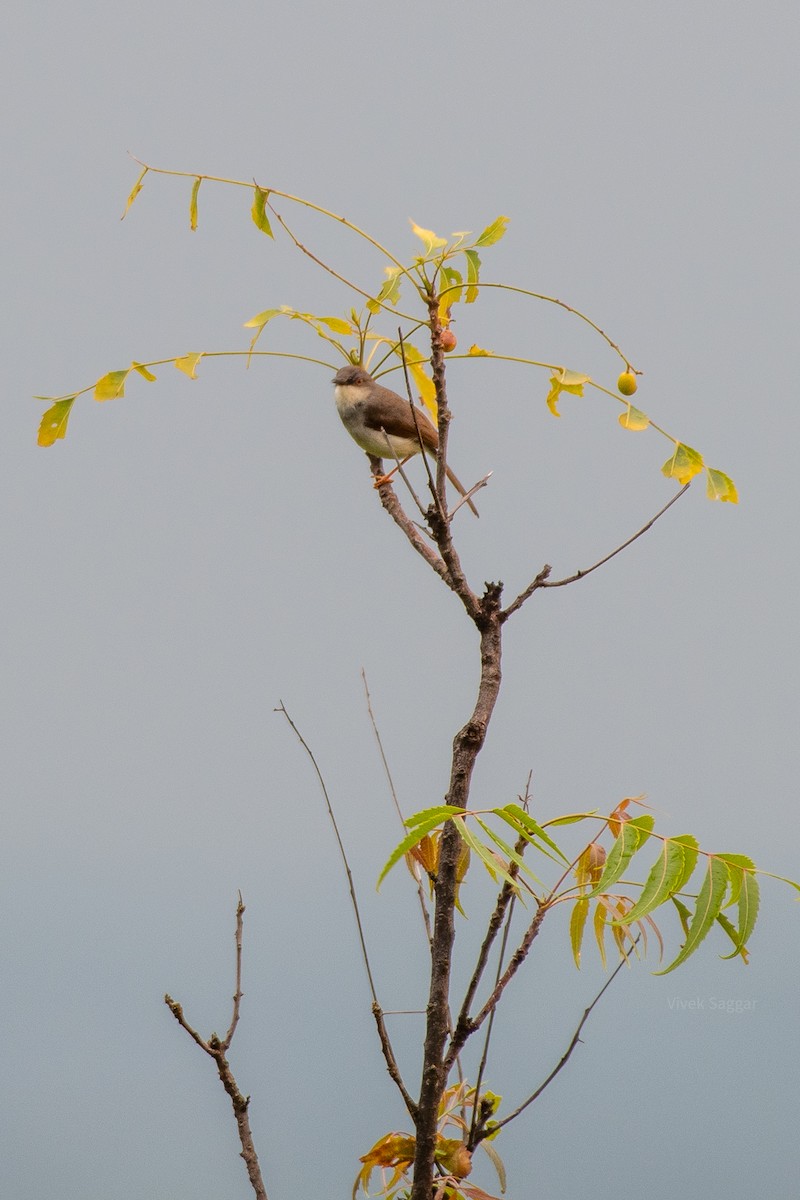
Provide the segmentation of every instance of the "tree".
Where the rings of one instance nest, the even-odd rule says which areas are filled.
[[[570,905],[570,947],[579,966],[589,917],[602,961],[611,943],[620,959],[615,972],[652,939],[664,947],[653,913],[668,907],[675,912],[683,940],[664,972],[684,963],[713,929],[729,940],[729,957],[745,961],[758,910],[757,871],[748,856],[705,852],[691,834],[661,835],[641,797],[623,797],[610,814],[588,811],[536,818],[527,788],[519,802],[481,811],[471,807],[471,782],[501,690],[504,627],[539,591],[575,584],[642,537],[703,472],[709,498],[736,503],[736,489],[730,478],[632,404],[638,374],[627,357],[593,320],[558,299],[481,277],[481,255],[505,234],[506,218],[498,217],[476,237],[462,233],[446,238],[413,224],[422,251],[408,264],[349,221],[297,197],[241,181],[215,181],[248,189],[253,223],[269,238],[276,224],[295,246],[364,303],[334,317],[283,308],[267,309],[245,322],[254,333],[246,351],[196,352],[107,372],[90,387],[52,400],[40,426],[39,443],[49,446],[65,436],[71,408],[79,396],[90,391],[99,402],[123,396],[128,379],[156,380],[154,368],[171,363],[192,379],[204,357],[241,355],[248,361],[281,353],[257,348],[266,327],[281,318],[299,322],[322,339],[337,361],[367,367],[377,379],[393,369],[403,373],[409,417],[419,430],[422,419],[412,400],[412,381],[438,434],[438,453],[421,453],[430,501],[421,501],[386,429],[387,461],[398,460],[387,475],[381,456],[367,455],[380,502],[411,547],[447,587],[478,637],[479,681],[471,715],[454,737],[449,787],[442,804],[405,817],[406,834],[390,856],[380,877],[405,860],[418,886],[430,949],[425,1035],[419,1087],[408,1084],[395,1055],[362,940],[380,1049],[411,1123],[412,1131],[385,1134],[364,1155],[355,1186],[366,1192],[377,1169],[382,1172],[386,1196],[481,1198],[488,1194],[468,1183],[474,1150],[482,1145],[504,1179],[495,1145],[501,1130],[524,1112],[569,1059],[594,1004],[586,1009],[571,1043],[547,1079],[510,1113],[503,1113],[498,1095],[484,1086],[492,1028],[506,991],[526,961],[546,918],[561,905]],[[529,585],[507,602],[499,580],[475,588],[462,567],[452,520],[490,481],[485,475],[450,509],[447,492],[450,404],[447,388],[447,356],[457,356],[452,310],[475,302],[491,288],[514,300],[526,298],[553,304],[589,325],[618,358],[622,368],[615,390],[565,366],[472,346],[458,358],[509,359],[549,373],[548,409],[557,417],[559,403],[590,388],[622,405],[619,421],[625,431],[653,429],[671,444],[661,471],[681,488],[647,523],[586,569],[556,580],[549,565],[533,570]],[[313,209],[368,242],[383,259],[384,278],[380,288],[362,288],[306,247],[279,208],[286,203]],[[172,1013],[215,1063],[234,1109],[251,1184],[258,1196],[266,1195],[249,1127],[248,1100],[236,1085],[227,1056],[240,1016],[243,903],[237,909],[237,975],[232,1018],[226,1036],[203,1039],[189,1024],[178,1001],[165,997]],[[461,886],[468,871],[486,870],[495,888],[482,943],[463,996],[455,993],[452,982]],[[199,191],[210,176],[191,175],[190,228],[197,228]],[[394,489],[396,471],[407,486],[417,513],[413,520]],[[462,1059],[482,1040],[472,1083],[463,1076]],[[148,174],[179,175],[144,165],[126,206],[127,213]],[[640,851],[648,866],[637,883],[625,876]],[[562,827],[581,835],[574,846],[562,847]],[[492,956],[496,959],[494,983],[482,982]],[[529,865],[533,855],[542,860],[541,879]],[[331,368],[331,362],[302,354],[304,359]]]

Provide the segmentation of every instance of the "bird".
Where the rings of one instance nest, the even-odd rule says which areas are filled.
[[[424,448],[432,457],[436,457],[439,445],[438,431],[421,407],[413,410],[408,400],[376,382],[366,369],[351,364],[340,369],[333,378],[335,403],[341,420],[355,442],[369,455],[375,458],[393,457],[401,464]],[[449,465],[445,466],[447,476],[477,518],[478,511]]]

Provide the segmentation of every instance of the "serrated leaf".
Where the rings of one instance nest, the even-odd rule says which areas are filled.
[[[596,905],[593,921],[593,929],[600,956],[603,969],[606,969],[607,961],[605,947],[605,933],[607,926],[606,906],[601,902]]]
[[[686,857],[687,849],[682,843],[666,839],[662,845],[659,857],[652,867],[638,900],[626,914],[626,922],[630,923],[643,917],[668,900],[671,894],[680,889],[685,877]]]
[[[723,472],[710,468],[706,468],[707,476],[707,495],[709,499],[725,502],[738,503],[738,493],[735,485],[731,478]]]
[[[479,292],[479,286],[478,288],[481,260],[476,250],[466,249],[464,253],[467,265],[467,289],[465,299],[466,304],[472,303],[478,298]]]
[[[582,897],[575,900],[570,918],[570,939],[573,956],[576,967],[580,969],[582,942],[590,905],[587,898]]]
[[[190,202],[190,229],[195,232],[198,222],[198,194],[202,178],[198,176],[195,180],[192,187]]]
[[[68,420],[72,406],[77,396],[72,396],[56,401],[43,415],[39,426],[37,442],[39,446],[45,447],[53,445],[56,440],[63,439],[66,435]]]
[[[558,846],[542,827],[521,806],[512,803],[501,808],[496,808],[492,810],[494,814],[500,817],[525,836],[528,841],[535,845],[534,839],[538,838],[554,852],[561,864],[569,866],[569,861]],[[536,846],[541,852],[546,853],[543,848]]]
[[[149,370],[147,366],[134,361],[131,365],[132,369],[136,371],[139,375],[149,382],[153,382],[156,381],[156,377],[154,373]]]
[[[630,404],[628,404],[625,412],[620,415],[618,419],[621,426],[627,430],[636,431],[641,431],[647,429],[651,421],[647,415]]]
[[[596,809],[583,813],[565,814],[557,818],[546,821],[547,827],[555,827],[569,825],[593,818],[597,813]]]
[[[120,219],[124,219],[133,203],[142,189],[144,178],[150,168],[144,167],[137,179],[129,195],[122,215]]]
[[[263,189],[257,185],[254,185],[254,198],[251,210],[251,216],[254,223],[260,230],[271,238],[274,236],[266,213],[266,206],[270,193],[268,189]]]
[[[420,820],[406,837],[395,847],[380,874],[375,889],[379,889],[385,877],[398,862],[426,835],[443,823],[449,816],[442,818],[440,809],[429,810],[436,814],[425,820]]]
[[[498,877],[517,892],[519,887],[518,883],[509,873],[498,860],[496,856],[478,839],[466,825],[466,821],[462,818],[454,822],[461,838],[483,863],[493,881],[496,881]]]
[[[197,352],[188,354],[179,358],[175,359],[174,364],[176,368],[185,374],[191,379],[197,379],[196,370],[197,366],[200,360],[203,356],[203,352]]]
[[[677,442],[674,453],[664,464],[661,469],[663,474],[668,478],[674,478],[682,485],[691,481],[704,467],[702,456],[695,450],[683,443]]]
[[[746,946],[755,926],[759,910],[760,896],[759,884],[755,872],[755,865],[752,860],[743,855],[722,854],[718,856],[728,867],[731,885],[731,892],[738,909],[738,928],[734,942],[734,950],[723,958],[732,958],[741,952]]]
[[[664,975],[675,969],[695,951],[709,932],[721,910],[729,884],[729,875],[727,865],[715,856],[709,856],[706,874],[696,902],[694,913],[690,921],[685,943],[678,955],[668,967],[654,974]]]
[[[420,227],[412,219],[411,224],[412,232],[422,241],[425,249],[425,256],[431,255],[434,250],[439,249],[447,245],[447,239],[437,236],[433,231]]]
[[[610,850],[603,873],[598,883],[589,895],[589,898],[594,898],[612,886],[622,875],[631,859],[648,839],[655,822],[654,817],[649,813],[626,822]]]
[[[482,820],[476,817],[477,824],[483,829],[486,834],[502,852],[510,862],[514,863],[520,871],[522,871],[537,883],[541,883],[541,881],[527,865],[519,853],[507,843]]]
[[[94,388],[94,399],[101,402],[124,396],[125,383],[131,368],[110,372],[97,381]]]
[[[463,813],[464,810],[457,806],[445,805],[439,805],[423,810],[404,818],[404,824],[411,829],[421,824],[426,824],[437,815],[441,823],[452,817]]]
[[[505,235],[508,224],[508,217],[501,215],[485,228],[475,241],[475,245],[483,247],[491,245],[497,242]]]

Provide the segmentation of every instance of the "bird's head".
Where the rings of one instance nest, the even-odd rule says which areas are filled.
[[[363,367],[349,364],[340,369],[333,378],[333,381],[336,386],[371,386],[374,382],[373,378]]]

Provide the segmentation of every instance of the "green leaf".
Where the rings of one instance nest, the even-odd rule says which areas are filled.
[[[709,499],[727,502],[738,503],[738,493],[735,485],[731,478],[723,472],[710,468],[706,468],[707,478],[707,495]]]
[[[274,238],[266,211],[266,206],[270,193],[268,189],[263,189],[257,185],[254,185],[254,198],[251,213],[252,220],[259,229],[271,238]]]
[[[569,825],[579,823],[584,820],[591,819],[597,815],[597,809],[582,813],[566,814],[550,820],[545,823],[550,827],[556,827]]]
[[[498,877],[518,892],[519,884],[500,863],[494,855],[471,831],[463,818],[456,819],[454,823],[463,841],[482,861],[492,879],[496,881]]]
[[[500,216],[483,230],[476,240],[475,245],[483,247],[491,245],[497,242],[505,235],[509,219],[505,216]]]
[[[553,851],[557,861],[564,865],[570,866],[570,862],[557,845],[546,832],[521,806],[512,803],[501,808],[497,808],[492,810],[495,815],[499,816],[525,837],[531,844],[535,845],[534,839],[538,838]],[[541,852],[546,853],[542,847],[536,846]]]
[[[190,229],[195,232],[198,222],[198,206],[197,202],[199,189],[201,184],[201,177],[198,176],[195,180],[192,187],[190,202]]]
[[[589,911],[589,900],[585,897],[581,897],[575,900],[570,918],[570,939],[573,956],[576,967],[580,969],[581,955],[581,949],[585,926]]]
[[[648,839],[655,822],[654,817],[648,813],[624,823],[621,830],[610,851],[601,877],[594,889],[588,894],[588,898],[594,898],[609,888],[621,877],[632,857]]]
[[[702,456],[695,450],[683,443],[676,442],[674,454],[664,463],[661,469],[663,474],[668,478],[674,478],[682,485],[691,481],[704,467]]]
[[[678,836],[670,840],[674,843],[682,846],[684,851],[684,867],[681,875],[676,882],[675,892],[682,890],[694,872],[698,858],[699,844],[695,836],[686,834]]]
[[[754,863],[744,855],[729,855],[723,854],[718,857],[727,864],[731,882],[731,889],[738,907],[738,928],[734,942],[734,950],[724,958],[732,958],[739,954],[746,946],[755,926],[758,914],[760,901],[760,892]]]
[[[44,447],[53,445],[55,441],[65,437],[69,415],[76,396],[71,396],[57,401],[43,414],[38,431],[38,445]]]
[[[196,370],[197,366],[200,360],[203,356],[203,352],[195,352],[175,359],[174,364],[177,369],[184,373],[191,379],[197,379]]]
[[[432,814],[427,820],[423,820],[424,813],[416,814],[417,822],[412,831],[395,847],[380,874],[375,889],[379,889],[385,877],[400,860],[429,833],[451,817],[449,812],[442,816],[442,807],[426,811]],[[410,824],[411,820],[407,820],[406,825]],[[455,812],[463,811],[455,808]]]
[[[425,825],[436,816],[442,824],[446,820],[459,815],[463,814],[464,810],[458,806],[444,805],[429,808],[416,813],[404,818],[404,824],[408,827],[412,828],[424,823]]]
[[[105,401],[124,396],[125,383],[131,368],[110,372],[97,381],[94,388],[94,398],[98,401]]]
[[[479,293],[478,282],[479,284],[480,262],[480,258],[476,250],[465,249],[464,252],[467,264],[467,288],[465,302],[469,304],[477,300]]]
[[[729,884],[729,874],[727,865],[716,856],[709,856],[705,879],[698,895],[693,916],[691,917],[685,942],[679,954],[667,968],[654,974],[664,975],[670,972],[686,960],[698,947],[710,930],[721,910]]]
[[[520,854],[497,834],[480,818],[476,817],[476,823],[483,829],[486,834],[509,860],[517,866],[518,870],[522,871],[537,883],[541,884],[541,881],[526,864]]]
[[[131,365],[133,370],[134,370],[148,382],[152,382],[156,381],[156,376],[143,364],[138,363],[134,361]]]
[[[652,911],[668,900],[672,893],[681,889],[686,879],[686,860],[691,848],[676,840],[668,839],[663,842],[658,860],[654,864],[644,885],[638,901],[626,914],[624,922],[614,922],[629,924]],[[694,868],[695,855],[689,875]]]

